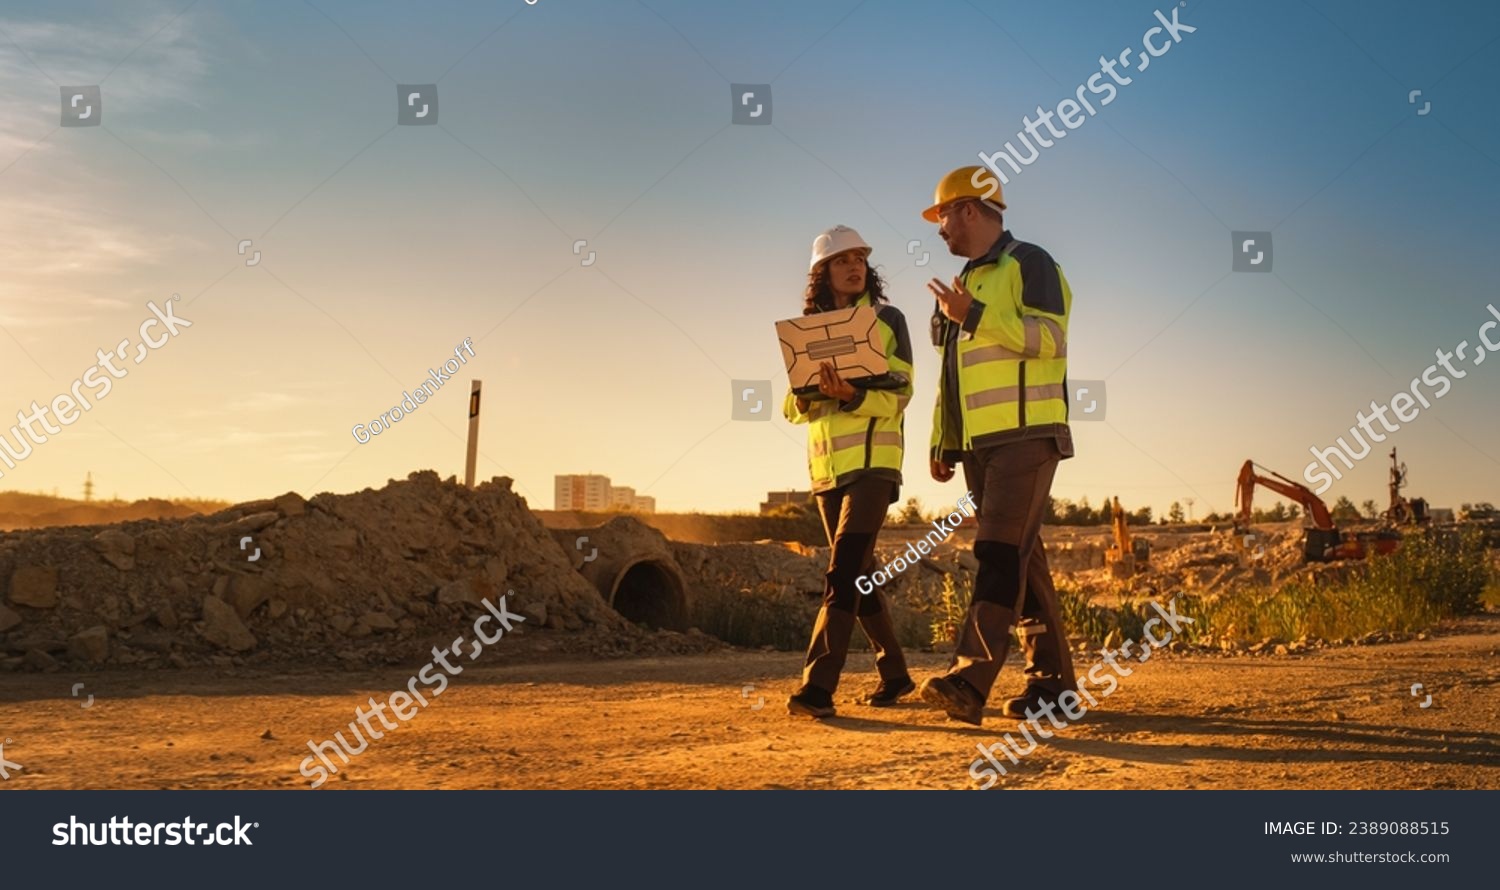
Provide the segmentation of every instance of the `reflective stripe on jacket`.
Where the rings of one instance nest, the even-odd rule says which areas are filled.
[[[891,304],[876,305],[877,321],[891,376],[900,385],[889,389],[856,387],[855,397],[847,402],[824,398],[813,399],[806,413],[797,409],[795,394],[788,392],[784,404],[784,416],[794,424],[808,423],[808,466],[814,492],[841,487],[869,472],[900,483],[904,448],[904,411],[912,395],[912,348],[903,314]],[[869,294],[864,294],[851,305],[873,305]]]
[[[1064,457],[1072,454],[1066,385],[1068,326],[1072,293],[1060,268],[1042,248],[1014,239],[1007,230],[987,255],[967,264],[960,278],[975,300],[961,325],[934,313],[934,343],[940,347],[943,361],[931,443],[931,456],[955,464],[965,452],[1027,438],[1056,437]]]

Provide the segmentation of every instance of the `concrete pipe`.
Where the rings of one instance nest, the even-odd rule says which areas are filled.
[[[569,554],[577,571],[590,582],[610,606],[626,619],[656,629],[687,630],[688,612],[684,578],[667,539],[658,531],[631,517],[621,515],[598,527],[550,530],[565,552]]]

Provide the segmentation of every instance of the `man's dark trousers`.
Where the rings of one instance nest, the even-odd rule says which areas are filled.
[[[974,552],[979,564],[971,605],[960,633],[951,674],[959,675],[987,699],[1008,651],[1010,628],[1015,625],[1025,656],[1028,691],[1044,691],[1054,695],[1077,686],[1071,656],[1040,531],[1047,510],[1052,480],[1062,455],[1053,437],[1015,441],[966,453],[962,461],[965,483],[974,496],[979,521]]]

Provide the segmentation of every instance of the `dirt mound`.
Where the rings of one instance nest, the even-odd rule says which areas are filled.
[[[58,667],[240,665],[284,659],[337,660],[357,664],[403,662],[425,654],[424,637],[463,634],[481,602],[507,596],[507,608],[526,617],[517,627],[523,638],[547,631],[581,632],[607,653],[702,648],[678,633],[657,638],[623,620],[577,572],[571,559],[510,487],[510,478],[496,478],[471,490],[426,470],[379,488],[346,495],[320,494],[308,501],[293,493],[204,516],[0,534],[0,670],[50,670]]]
[[[784,586],[788,591],[813,595],[822,593],[828,548],[814,548],[792,542],[764,541],[752,543],[699,544],[673,541],[672,546],[676,559],[691,590],[717,589],[734,590],[768,584]]]

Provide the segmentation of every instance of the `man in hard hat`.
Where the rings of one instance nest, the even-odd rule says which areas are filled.
[[[934,278],[927,286],[936,299],[931,338],[943,355],[930,458],[932,478],[946,483],[961,462],[966,487],[973,492],[979,514],[974,553],[979,564],[971,600],[948,672],[923,682],[921,698],[944,709],[951,718],[977,725],[1007,653],[1011,628],[1015,625],[1026,659],[1024,693],[1004,703],[1005,716],[1025,718],[1028,711],[1038,715],[1076,682],[1040,531],[1058,461],[1073,456],[1065,382],[1070,290],[1060,268],[1043,248],[1016,240],[1003,224],[1005,205],[997,178],[983,166],[958,168],[941,180],[924,218],[936,224],[951,253],[969,260],[950,286]]]

